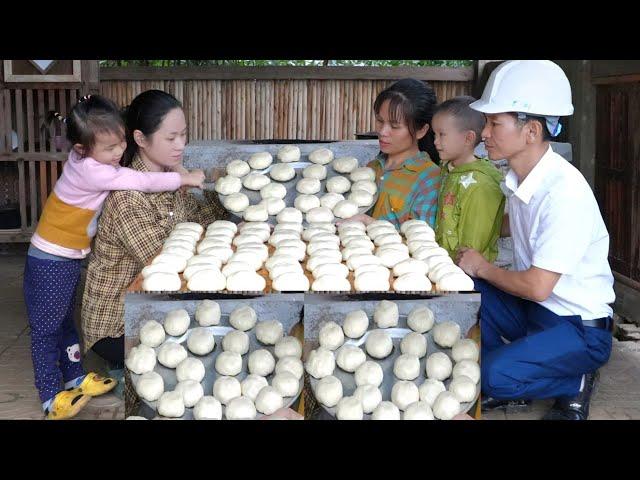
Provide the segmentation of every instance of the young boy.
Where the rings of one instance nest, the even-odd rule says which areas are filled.
[[[485,124],[485,119],[482,113],[472,110],[469,106],[476,99],[468,96],[459,96],[444,102],[435,109],[432,125],[435,136],[435,145],[440,155],[442,168],[436,229],[436,240],[449,254],[455,261],[457,250],[461,247],[473,248],[479,252],[490,262],[494,262],[498,254],[497,243],[504,215],[505,199],[500,187],[503,175],[486,159],[474,156],[474,148],[481,142],[481,133]]]

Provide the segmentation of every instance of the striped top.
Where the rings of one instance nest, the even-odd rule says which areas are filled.
[[[430,158],[427,153],[421,151],[414,157],[408,159],[398,168],[391,170],[385,170],[386,154],[380,154],[366,166],[375,169],[379,195],[372,214],[373,218],[391,221],[398,229],[400,224],[410,219],[419,219],[427,221],[431,226],[435,228],[438,197],[438,192],[440,188],[440,169]]]

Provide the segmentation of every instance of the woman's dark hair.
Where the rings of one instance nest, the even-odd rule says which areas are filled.
[[[462,131],[473,131],[476,137],[475,142],[476,147],[482,140],[482,132],[485,126],[486,120],[484,114],[469,107],[470,104],[477,100],[471,96],[458,96],[443,102],[436,107],[434,111],[434,116],[440,113],[450,115],[455,119],[458,126]]]
[[[416,132],[428,124],[430,129],[425,136],[418,140],[419,149],[428,153],[431,158],[436,164],[440,163],[439,156],[434,144],[434,134],[431,128],[431,121],[437,101],[436,95],[432,87],[424,81],[408,78],[396,82],[381,92],[377,97],[374,103],[374,110],[377,115],[383,103],[389,99],[389,112],[391,120],[398,123],[405,121],[411,134],[415,138]]]
[[[182,108],[181,104],[175,97],[168,93],[160,90],[147,90],[134,98],[130,105],[123,110],[126,126],[126,131],[127,147],[120,163],[124,166],[129,166],[138,151],[138,146],[134,139],[133,134],[134,130],[139,130],[147,137],[151,136],[157,131],[165,117],[170,111],[176,108]]]
[[[50,125],[55,119],[66,125],[66,139],[72,146],[76,144],[82,145],[82,155],[88,155],[96,142],[96,134],[101,133],[113,133],[124,138],[125,126],[116,104],[102,95],[88,95],[81,98],[77,104],[73,107],[65,119],[59,112],[51,111],[47,114],[46,124]]]

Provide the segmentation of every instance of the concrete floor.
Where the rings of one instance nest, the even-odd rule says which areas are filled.
[[[0,320],[0,419],[45,419],[34,383],[33,370],[30,349],[30,331],[27,320],[22,289],[22,279],[27,246],[20,244],[15,245],[0,245]],[[111,393],[93,398],[75,419],[124,419],[124,402]],[[104,365],[95,354],[88,354],[83,361],[85,369],[104,372]]]
[[[22,278],[27,245],[0,245],[0,324],[0,419],[44,419],[34,382],[30,349],[30,339],[22,291]],[[640,342],[622,342],[615,340],[610,361],[600,371],[600,380],[592,401],[590,419],[640,419]],[[124,419],[124,403],[111,393],[100,397],[94,398],[76,418],[83,419]],[[499,420],[508,419],[540,419],[551,406],[552,401],[535,402],[530,413],[508,414],[501,412],[484,413],[483,418]],[[101,371],[104,367],[95,355],[88,354],[84,359],[85,369]]]

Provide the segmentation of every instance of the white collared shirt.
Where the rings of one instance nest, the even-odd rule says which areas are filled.
[[[593,192],[581,173],[573,166],[550,148],[520,185],[513,169],[507,173],[504,184],[509,206],[509,222],[514,245],[514,270],[523,271],[533,266],[562,274],[548,299],[538,303],[560,316],[579,315],[585,320],[612,316],[612,308],[608,305],[614,302],[613,277],[608,261],[609,236]]]

